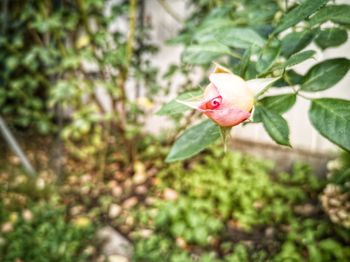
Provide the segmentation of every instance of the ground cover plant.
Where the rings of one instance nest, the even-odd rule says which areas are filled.
[[[119,177],[116,181],[117,172],[109,175],[103,183],[98,183],[94,177],[83,173],[72,173],[62,187],[57,187],[43,181],[50,181],[50,175],[43,173],[35,182],[19,172],[16,179],[6,177],[6,171],[2,170],[2,183],[1,196],[3,200],[2,209],[1,258],[6,261],[13,261],[16,257],[26,261],[29,257],[38,258],[47,253],[42,261],[47,261],[50,254],[60,259],[56,261],[93,261],[104,258],[100,253],[94,233],[100,227],[106,224],[111,225],[130,239],[134,245],[133,261],[202,261],[282,261],[290,259],[294,261],[347,261],[350,255],[347,247],[350,239],[349,227],[331,217],[347,210],[346,204],[330,207],[325,204],[325,195],[331,204],[344,193],[330,194],[327,180],[315,177],[309,166],[302,164],[295,164],[292,171],[279,173],[273,172],[275,163],[236,153],[223,153],[219,144],[214,149],[206,151],[204,155],[186,163],[175,163],[167,167],[159,166],[144,169],[144,180]],[[121,210],[116,216],[110,212],[111,208],[117,205]],[[347,170],[346,166],[338,166],[338,170]],[[20,241],[12,241],[23,235]],[[337,213],[330,211],[336,207]],[[29,256],[28,249],[33,251]],[[216,158],[223,159],[219,163]]]
[[[205,261],[347,261],[350,255],[347,246],[350,235],[348,230],[331,223],[325,215],[318,200],[318,196],[326,182],[311,175],[309,166],[296,164],[290,174],[286,173],[271,174],[274,164],[257,160],[251,157],[231,153],[224,155],[218,149],[195,162],[185,172],[181,164],[175,164],[160,174],[161,180],[155,188],[164,199],[158,199],[151,207],[142,208],[138,215],[144,227],[155,232],[150,236],[140,236],[136,243],[135,261]],[[214,157],[220,157],[222,161],[216,162]],[[149,218],[143,218],[148,213]]]

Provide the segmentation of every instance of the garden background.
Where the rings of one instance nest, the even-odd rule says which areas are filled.
[[[248,0],[233,1],[217,0],[63,0],[19,1],[1,0],[0,69],[0,261],[120,261],[350,261],[350,223],[350,101],[349,49],[350,1],[307,0],[303,1],[267,0],[258,1]],[[227,130],[186,105],[203,92],[213,71],[239,75],[248,84],[251,79],[261,86],[254,98],[255,104],[249,120],[232,128],[226,142]],[[215,67],[216,62],[228,68]]]

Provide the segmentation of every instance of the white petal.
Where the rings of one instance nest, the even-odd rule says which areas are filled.
[[[246,83],[242,78],[238,76],[233,74],[217,73],[211,73],[209,78],[211,82],[217,89],[220,95],[222,96],[224,104],[229,104],[225,106],[234,106],[238,108],[249,112],[253,106],[254,100],[254,95],[248,87]]]
[[[274,78],[264,78],[254,79],[246,81],[246,83],[251,90],[252,90],[255,95],[262,91],[265,87],[266,88],[271,85],[281,77],[276,77]]]
[[[244,91],[247,87],[246,83],[245,82],[242,78],[238,76],[233,74],[223,73],[213,73],[209,75],[209,79],[212,84],[217,88],[221,96],[222,95],[226,95],[234,94],[242,90]]]

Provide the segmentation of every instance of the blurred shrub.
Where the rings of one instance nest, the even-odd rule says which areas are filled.
[[[156,80],[158,70],[150,65],[150,55],[158,50],[151,42],[149,34],[150,24],[139,10],[138,2],[120,1],[107,2],[103,0],[89,1],[35,1],[28,0],[24,1],[4,1],[3,10],[0,15],[2,33],[0,40],[0,113],[12,126],[45,134],[59,133],[64,140],[69,151],[79,158],[91,157],[104,150],[111,136],[115,135],[120,138],[120,146],[126,148],[126,154],[132,155],[131,141],[140,130],[136,124],[142,123],[143,117],[153,105],[153,95],[159,91],[159,86]],[[134,81],[130,82],[131,77]]]
[[[36,261],[40,262],[57,261],[86,261],[95,254],[91,247],[96,226],[89,217],[79,214],[72,219],[66,199],[59,192],[57,186],[53,182],[55,179],[52,173],[44,172],[40,173],[36,179],[26,176],[21,169],[7,163],[2,163],[0,173],[0,261],[8,262],[21,261]]]
[[[155,202],[148,210],[141,209],[136,216],[143,227],[151,229],[153,233],[150,237],[138,237],[136,243],[135,261],[284,261],[290,259],[297,261],[344,261],[350,257],[346,247],[346,238],[334,235],[334,226],[324,219],[317,203],[317,196],[323,185],[311,172],[310,168],[297,163],[291,173],[271,174],[273,167],[271,163],[235,153],[222,154],[214,151],[195,162],[173,164],[159,174],[156,194],[164,196]]]
[[[258,161],[254,158],[237,153],[231,153],[225,154],[214,151],[213,154],[206,155],[201,163],[197,163],[190,167],[189,174],[185,175],[180,164],[172,165],[169,170],[162,171],[161,178],[164,187],[169,186],[169,181],[171,187],[181,194],[185,195],[189,203],[188,206],[194,205],[193,203],[199,202],[198,207],[204,206],[209,213],[215,214],[220,218],[226,221],[231,219],[237,223],[237,227],[248,230],[255,225],[269,222],[272,217],[276,221],[281,221],[288,213],[289,207],[280,202],[288,201],[295,203],[305,200],[307,196],[301,188],[293,187],[286,193],[284,187],[277,183],[272,183],[269,173],[273,166],[272,162],[266,161]],[[302,183],[307,182],[312,185],[319,186],[316,180],[311,174],[310,169],[305,166],[297,165],[295,168],[295,172],[290,179],[290,174],[280,174],[280,179],[288,179],[289,182]],[[199,208],[185,208],[191,212],[196,212]],[[181,207],[181,198],[174,204]],[[207,203],[201,205],[200,202]]]
[[[6,262],[12,262],[18,259],[22,261],[68,261],[86,261],[88,258],[88,254],[84,253],[84,249],[92,240],[94,231],[92,225],[87,221],[80,220],[73,222],[68,221],[63,207],[58,207],[49,203],[38,203],[21,212],[15,212],[7,213],[3,206],[0,206],[1,210],[2,233],[0,247],[0,260]]]

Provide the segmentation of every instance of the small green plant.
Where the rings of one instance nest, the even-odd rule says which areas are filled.
[[[67,219],[64,208],[48,203],[39,203],[34,205],[22,212],[12,212],[7,214],[1,205],[1,219],[3,230],[1,237],[0,252],[0,260],[6,262],[11,262],[16,260],[45,262],[52,261],[87,261],[89,254],[84,253],[84,249],[91,243],[94,235],[94,230],[91,224],[81,221],[74,222]]]
[[[221,150],[214,150],[190,163],[174,163],[167,169],[162,170],[154,194],[164,196],[146,209],[141,208],[136,214],[141,226],[152,230],[152,236],[144,238],[135,236],[135,261],[158,261],[165,258],[169,261],[280,261],[291,259],[298,261],[344,261],[350,257],[346,247],[348,240],[338,233],[334,234],[336,227],[329,222],[320,210],[320,206],[317,201],[319,193],[322,189],[324,183],[312,175],[309,167],[301,164],[296,164],[291,173],[270,174],[274,164],[236,153],[223,154]]]
[[[0,260],[5,262],[22,261],[36,261],[40,262],[57,261],[87,261],[93,254],[91,247],[97,226],[88,216],[81,215],[72,217],[64,200],[60,195],[57,186],[53,185],[54,178],[49,174],[44,172],[36,179],[26,176],[20,168],[6,170],[4,165],[2,165],[0,183]]]

